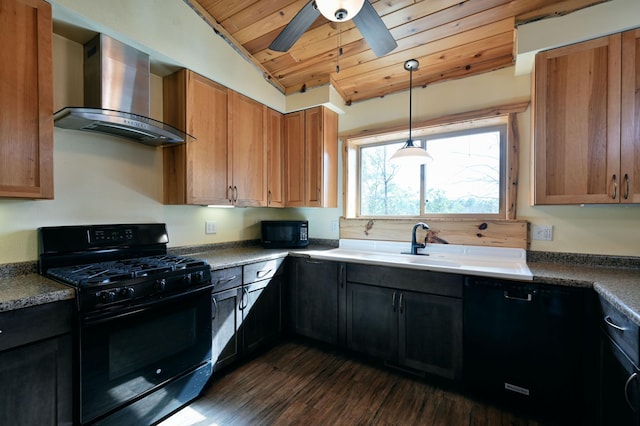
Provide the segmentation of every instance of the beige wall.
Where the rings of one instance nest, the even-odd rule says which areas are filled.
[[[65,130],[56,128],[54,135],[54,163],[55,199],[42,201],[0,199],[0,264],[37,259],[36,229],[40,226],[67,225],[84,223],[167,222],[172,246],[192,245],[259,238],[258,222],[266,218],[309,218],[311,238],[338,238],[334,227],[342,209],[217,209],[195,206],[166,206],[162,204],[162,151],[111,137]],[[185,66],[282,111],[286,110],[286,99],[266,82],[252,65],[240,58],[223,42],[181,1],[157,0],[53,0],[54,16],[60,16],[86,28],[107,33],[144,49],[158,60],[175,67]],[[597,206],[529,207],[529,182],[530,116],[528,111],[519,116],[521,140],[518,217],[534,223],[554,226],[554,240],[550,242],[532,242],[532,250],[640,256],[640,207]],[[414,119],[418,120],[530,98],[529,75],[514,76],[514,69],[510,68],[474,77],[417,89],[414,93]],[[347,106],[339,117],[340,132],[406,122],[408,118],[408,92]],[[81,99],[80,45],[65,38],[54,37],[54,57],[55,107],[77,104]],[[152,78],[152,116],[161,116],[160,78]],[[210,220],[218,222],[218,235],[204,235],[204,222]],[[160,9],[167,15],[153,14]]]

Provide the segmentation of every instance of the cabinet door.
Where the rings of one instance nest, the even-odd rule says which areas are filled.
[[[534,100],[534,163],[535,177],[532,181],[534,204],[568,204],[617,202],[616,198],[620,192],[620,56],[621,38],[619,34],[540,53],[536,56]]]
[[[398,350],[398,317],[397,310],[399,299],[400,291],[379,287],[347,282],[347,348],[387,360],[396,361]]]
[[[426,294],[402,291],[398,302],[399,308],[399,363],[406,366],[451,379],[457,379],[461,378],[462,364],[462,299],[457,299]]]
[[[282,328],[282,319],[281,321],[282,312],[281,293],[283,278],[281,274],[270,279],[257,282],[243,287],[246,305],[243,305],[243,348],[250,353],[274,341],[280,336]]]
[[[212,361],[215,372],[238,359],[240,347],[239,344],[238,332],[241,319],[241,313],[239,309],[241,301],[241,292],[239,287],[212,294]]]
[[[267,181],[268,186],[267,199],[267,205],[270,207],[284,207],[284,194],[283,187],[284,165],[283,140],[283,122],[282,113],[268,108],[267,125],[268,150],[267,159],[268,174]]]
[[[285,205],[288,207],[301,207],[305,206],[305,134],[304,111],[297,112],[284,115],[284,150],[285,168],[284,187]]]
[[[226,88],[188,70],[182,70],[164,78],[164,118],[166,122],[180,128],[185,128],[196,140],[163,149],[164,204],[190,204],[205,205],[209,204],[220,205],[230,204],[230,195],[228,189],[231,185],[228,176],[227,112],[228,104]]]
[[[610,425],[640,425],[640,373],[622,351],[605,333],[601,333],[600,358],[601,362],[600,371],[599,401],[600,411],[599,425]]]
[[[0,52],[0,123],[0,197],[45,198],[53,198],[53,92],[52,49],[52,21],[50,4],[40,0],[3,0],[0,4],[0,40],[3,46]]]
[[[229,102],[229,131],[228,135],[229,153],[229,179],[232,183],[234,204],[241,206],[267,206],[267,150],[266,137],[267,107],[253,100],[234,91],[230,91]]]
[[[72,425],[72,373],[71,336],[67,334],[59,337],[45,340],[0,353],[0,381],[2,388],[0,395],[0,425],[43,425],[47,424]]]
[[[619,193],[620,201],[624,203],[640,203],[640,28],[622,34],[622,77],[621,134],[621,179]]]
[[[305,205],[311,207],[337,207],[337,157],[338,153],[337,142],[337,114],[324,107],[317,107],[305,111]]]
[[[290,315],[292,330],[297,334],[333,344],[338,344],[338,327],[339,319],[338,308],[339,304],[338,289],[338,274],[339,264],[335,262],[297,258],[292,260],[292,276],[290,288]]]

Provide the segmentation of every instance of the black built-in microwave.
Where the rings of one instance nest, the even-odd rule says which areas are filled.
[[[294,220],[280,220],[276,221],[261,221],[261,242],[264,248],[296,248],[305,247],[309,245],[308,232],[308,221]]]

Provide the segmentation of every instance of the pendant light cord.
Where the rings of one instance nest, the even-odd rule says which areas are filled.
[[[409,112],[410,119],[409,134],[409,139],[408,143],[413,146],[412,135],[412,82],[413,66],[410,70],[410,91]]]

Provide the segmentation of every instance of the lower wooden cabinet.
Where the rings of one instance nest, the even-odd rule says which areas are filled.
[[[462,371],[462,303],[461,299],[384,287],[347,282],[347,347],[352,350],[368,354],[405,367],[451,379],[459,379]],[[428,280],[428,272],[424,278]]]
[[[599,370],[597,387],[599,407],[598,424],[603,426],[610,425],[640,425],[640,327],[604,298],[600,298],[598,311],[599,359]]]
[[[213,271],[212,278],[214,286],[212,298],[212,360],[215,372],[237,361],[242,357],[260,349],[279,338],[282,333],[282,291],[286,278],[283,265],[284,259],[274,259],[221,270]]]
[[[0,313],[0,328],[2,335],[0,346],[0,425],[43,425],[47,424],[72,425],[73,416],[72,365],[71,304],[66,302],[54,302],[49,304]]]
[[[344,322],[344,313],[340,313],[340,291],[344,286],[341,274],[344,269],[344,264],[336,262],[295,257],[290,259],[289,264],[290,271],[288,308],[289,316],[289,328],[293,333],[327,343],[338,344],[341,336],[345,333],[340,328],[341,320]]]

